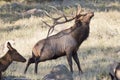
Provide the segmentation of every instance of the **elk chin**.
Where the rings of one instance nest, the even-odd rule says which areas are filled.
[[[89,12],[90,19],[94,16],[94,12]]]
[[[26,62],[26,61],[25,57],[21,62]]]

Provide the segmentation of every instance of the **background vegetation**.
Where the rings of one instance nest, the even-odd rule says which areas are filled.
[[[3,44],[8,40],[12,40],[16,41],[14,47],[27,59],[31,56],[31,52],[32,48],[37,41],[42,39],[46,37],[48,29],[41,21],[42,20],[46,20],[47,22],[51,22],[50,21],[45,15],[40,12],[38,13],[28,14],[30,9],[31,10],[35,9],[38,10],[43,9],[47,10],[50,14],[55,14],[52,16],[56,17],[60,15],[53,10],[48,6],[54,6],[58,8],[59,10],[63,10],[68,16],[69,14],[70,13],[75,12],[76,4],[81,4],[82,7],[86,10],[91,10],[95,12],[95,16],[94,17],[91,21],[90,28],[90,35],[88,39],[82,44],[78,52],[80,61],[81,62],[81,66],[84,72],[84,74],[79,76],[77,67],[74,62],[74,80],[110,80],[110,76],[108,75],[109,69],[109,65],[115,61],[119,62],[120,58],[120,6],[120,1],[118,0],[68,0],[70,1],[64,0],[45,0],[44,1],[48,1],[43,3],[43,1],[44,0],[2,0],[0,2],[0,51],[0,55],[3,55]],[[67,61],[65,57],[62,57],[55,60],[43,62],[39,63],[38,71],[38,75],[34,75],[34,65],[30,66],[26,75],[23,74],[24,68],[25,70],[26,63],[19,63],[15,62],[9,66],[9,67],[3,74],[5,79],[10,79],[12,80],[16,78],[21,79],[25,78],[23,79],[41,80],[43,77],[45,75],[51,70],[53,66],[60,64],[64,64],[68,67]],[[71,22],[66,24],[56,26],[55,30],[53,34],[54,34],[69,27],[73,25],[74,21]],[[32,1],[38,1],[37,3]],[[64,2],[59,2],[62,1]],[[25,14],[27,15],[22,15]]]

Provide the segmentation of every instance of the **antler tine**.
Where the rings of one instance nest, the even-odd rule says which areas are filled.
[[[66,22],[67,20],[67,18],[63,12],[64,11],[61,11],[63,16],[65,20]]]
[[[47,39],[49,35],[49,34],[53,32],[54,28],[54,26],[51,26],[44,21],[41,21],[49,27],[49,29],[47,35]]]
[[[58,12],[62,12],[61,11],[57,9],[57,8],[53,6],[48,6],[51,8],[52,8]],[[62,18],[64,16],[61,16],[57,18],[53,18],[54,20],[58,20]]]
[[[53,18],[52,15],[51,17],[47,11],[43,10],[45,13],[47,17],[51,18],[54,22],[54,23],[58,22],[56,21],[62,18],[62,16],[61,16],[57,18]]]
[[[65,21],[58,22],[57,20],[56,24],[62,24],[68,22],[69,22],[75,19],[77,17],[70,18],[72,19],[67,19],[66,15],[65,17],[64,15]]]
[[[46,14],[46,16],[53,19],[53,17],[49,15],[49,13],[45,10],[42,11]]]
[[[76,4],[77,6],[77,10],[76,15],[79,15],[80,14],[82,10],[80,4]]]
[[[63,24],[63,23],[71,21],[75,19],[76,17],[77,16],[73,16],[71,17],[73,18],[69,19],[66,17],[70,17],[72,16],[66,16],[63,10],[62,11],[60,10],[61,13],[63,18],[65,19],[65,22],[59,22],[59,24]]]
[[[49,5],[49,7],[55,9],[53,10],[59,11],[56,7]]]
[[[54,22],[53,21],[55,27],[57,24],[62,24],[73,20],[74,18],[75,20],[75,17],[71,19],[67,19],[67,18],[63,12],[64,11],[60,11],[62,14],[63,15],[57,18],[53,18],[52,15],[51,17],[47,11],[43,10],[45,13],[47,17],[51,18]],[[63,18],[66,20],[64,21],[60,21],[62,22],[58,21],[60,19]],[[57,8],[50,6],[51,7],[55,9],[55,10],[59,10]]]
[[[64,12],[60,10],[60,11],[62,14],[63,15],[57,18],[54,18],[45,10],[42,11],[46,14],[46,16],[52,19],[53,21],[53,25],[50,25],[44,21],[42,21],[43,23],[49,27],[51,28],[48,30],[47,38],[49,35],[49,34],[53,32],[56,25],[62,24],[68,22],[69,22],[75,19],[76,17],[76,16],[70,19],[67,19],[66,15],[63,13]],[[66,19],[63,21],[58,21],[62,18]],[[53,7],[52,6],[53,9],[58,10],[57,8]],[[50,5],[50,7],[51,7],[51,6]]]
[[[50,36],[48,35],[54,31],[54,28],[56,24],[53,24],[52,26],[47,23],[46,22],[42,20],[42,22],[50,28],[48,31],[47,37]]]
[[[41,20],[43,23],[50,27],[51,27],[49,24],[42,20]]]

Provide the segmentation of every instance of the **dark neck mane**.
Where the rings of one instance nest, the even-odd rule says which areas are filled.
[[[72,35],[78,43],[79,45],[85,40],[86,40],[89,35],[89,25],[84,23],[75,21],[75,23],[73,27],[71,28],[75,29],[72,33]]]

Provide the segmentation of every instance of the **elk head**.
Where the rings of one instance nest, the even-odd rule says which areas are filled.
[[[78,8],[76,9],[78,9],[76,14],[75,23],[78,24],[76,23],[81,22],[85,24],[89,24],[91,19],[94,15],[94,12],[90,12],[90,11],[84,14],[81,14],[81,10],[82,11],[79,5],[78,4]]]
[[[13,48],[9,42],[8,41],[7,46],[9,50],[8,49],[8,53],[10,56],[12,61],[25,62],[26,62],[26,59],[18,53],[16,49]]]

